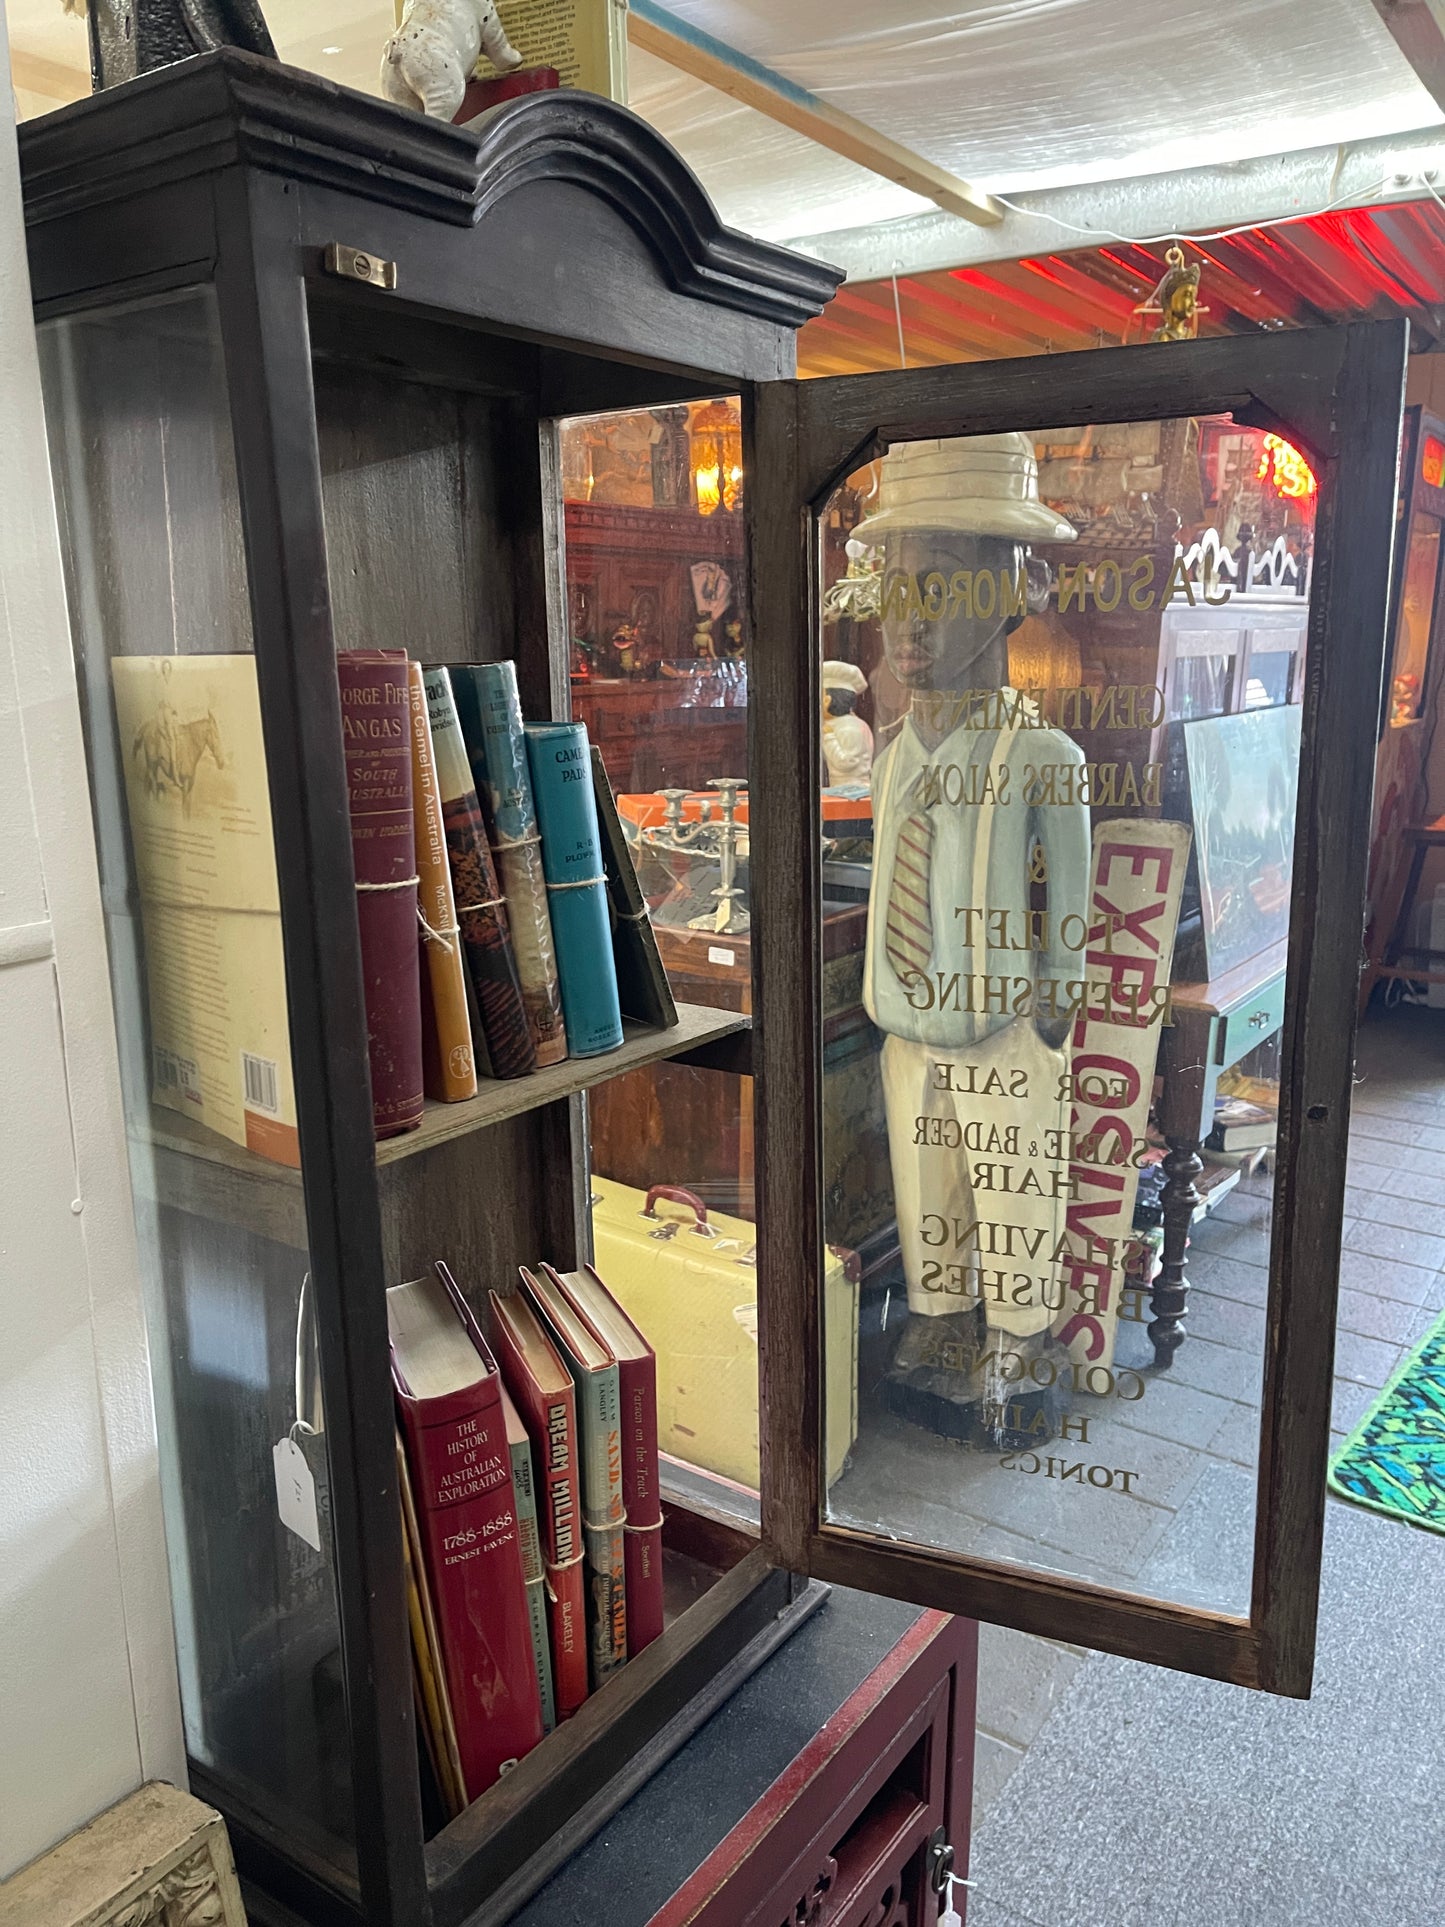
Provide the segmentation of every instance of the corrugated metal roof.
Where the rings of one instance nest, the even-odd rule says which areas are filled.
[[[900,329],[908,366],[1075,350],[1147,339],[1156,322],[1134,313],[1165,271],[1164,248],[1112,242],[1102,248],[1064,252],[993,265],[904,276],[892,279],[845,284],[823,315],[799,335],[799,371],[815,375],[898,368]],[[1183,242],[1186,258],[1203,262],[1201,334],[1237,334],[1364,317],[1408,316],[1421,346],[1445,336],[1445,207],[1432,200],[1327,214],[1203,243]]]

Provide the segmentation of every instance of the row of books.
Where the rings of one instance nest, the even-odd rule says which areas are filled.
[[[450,1815],[479,1796],[664,1628],[655,1359],[651,1349],[591,1267],[563,1275],[546,1265],[520,1272],[520,1289],[487,1299],[491,1344],[444,1262],[425,1277],[390,1288],[387,1294],[417,1705],[434,1779]]]
[[[476,1096],[478,1075],[512,1079],[572,1057],[600,1055],[621,1046],[623,1013],[662,1027],[676,1022],[676,1013],[602,762],[582,723],[523,724],[513,662],[424,668],[401,651],[355,651],[338,656],[376,1134],[387,1138],[418,1126],[427,1096],[449,1103]]]

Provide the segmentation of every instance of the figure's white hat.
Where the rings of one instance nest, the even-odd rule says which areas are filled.
[[[1072,541],[1078,531],[1039,500],[1037,463],[1031,438],[1018,432],[896,444],[881,461],[878,508],[853,530],[855,540],[877,546],[888,533],[933,529],[1039,541]]]
[[[835,659],[828,659],[822,663],[822,686],[826,689],[831,687],[846,688],[860,695],[868,687],[867,680],[860,668],[850,663]]]

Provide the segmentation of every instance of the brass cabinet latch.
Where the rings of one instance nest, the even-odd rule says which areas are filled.
[[[396,263],[333,241],[325,248],[324,267],[327,272],[345,278],[362,281],[382,289],[394,289],[398,283]]]

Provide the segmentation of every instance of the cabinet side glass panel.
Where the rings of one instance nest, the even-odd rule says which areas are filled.
[[[238,1804],[298,1838],[322,1865],[354,1878],[348,1742],[330,1531],[326,1440],[304,1287],[308,1271],[275,859],[228,402],[213,295],[201,288],[143,305],[87,313],[43,324],[39,335],[97,835],[139,1249],[146,1290],[187,1747]]]
[[[847,1405],[858,1436],[844,1463],[826,1465],[825,1518],[897,1541],[1243,1617],[1250,1600],[1300,719],[1289,677],[1223,714],[1244,595],[1275,626],[1306,618],[1315,484],[1301,456],[1230,422],[1160,421],[897,444],[834,491],[820,517],[825,874],[835,865],[827,801],[848,796],[857,817],[850,857],[867,920],[860,993],[867,1020],[849,1112],[825,1108],[825,1172],[857,1172],[880,1224],[863,1282],[854,1380],[833,1373],[839,1309],[823,1281],[825,1425]],[[1272,566],[1239,591],[1226,566],[1242,527]],[[849,1198],[825,1176],[825,1238],[837,1242]],[[1218,689],[1179,679],[1184,661],[1222,667]]]
[[[702,402],[570,419],[561,428],[572,712],[600,750],[671,990],[678,1003],[751,1013],[752,993],[748,812],[748,650],[740,406],[735,396]],[[759,1451],[752,1078],[665,1061],[602,1085],[589,1094],[592,1227],[597,1263],[658,1352],[659,1436],[666,1484],[756,1522]]]

